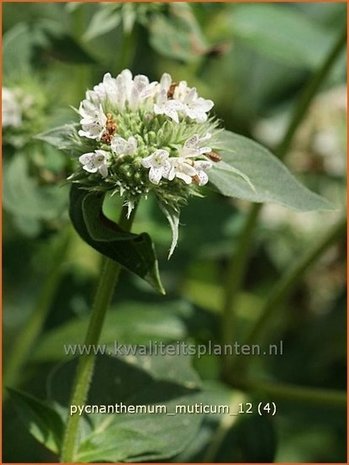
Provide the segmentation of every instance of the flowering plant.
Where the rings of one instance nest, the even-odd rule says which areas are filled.
[[[83,238],[93,247],[149,281],[161,290],[155,254],[150,239],[146,234],[142,236],[147,245],[138,243],[135,261],[125,260],[119,252],[118,234],[124,239],[119,227],[112,232],[105,221],[96,221],[96,207],[100,209],[99,218],[103,217],[102,207],[104,194],[122,196],[129,220],[139,200],[155,194],[159,206],[166,216],[172,229],[172,242],[169,253],[171,257],[177,243],[180,210],[191,196],[203,196],[201,187],[207,184],[224,195],[260,202],[269,201],[277,202],[295,209],[306,210],[329,207],[327,202],[301,185],[273,155],[255,142],[220,128],[217,118],[209,114],[214,105],[213,101],[202,97],[184,81],[176,82],[166,73],[157,81],[152,82],[144,75],[133,76],[126,68],[115,79],[108,73],[104,75],[102,82],[87,91],[77,110],[80,118],[79,125],[67,125],[44,134],[40,137],[62,149],[69,150],[77,159],[76,169],[68,179],[73,185],[71,197],[71,217],[75,227]],[[110,241],[113,233],[113,253],[105,242],[107,236]],[[135,235],[127,233],[134,247]],[[139,261],[145,264],[141,271]]]

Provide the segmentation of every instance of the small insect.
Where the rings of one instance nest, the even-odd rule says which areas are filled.
[[[207,155],[210,160],[214,162],[218,162],[222,160],[222,157],[217,153],[213,151],[212,151],[207,154]]]
[[[198,175],[194,175],[193,177],[192,175],[192,179],[193,183],[199,185],[200,183],[200,179]]]
[[[173,82],[170,86],[168,91],[167,94],[168,99],[173,99],[174,94],[175,90],[178,85],[178,82]]]
[[[111,140],[117,129],[117,125],[111,113],[107,113],[107,119],[105,128],[106,128],[101,138],[101,140],[107,144],[110,144]]]

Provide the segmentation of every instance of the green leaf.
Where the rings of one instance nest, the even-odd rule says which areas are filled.
[[[151,413],[93,413],[87,414],[91,431],[82,431],[80,444],[74,461],[81,462],[138,462],[157,461],[167,459],[179,453],[194,439],[202,419],[202,415],[184,413],[173,415],[166,414],[175,412],[176,405],[194,405],[200,401],[200,381],[190,365],[190,358],[186,356],[159,355],[159,356],[142,356],[125,359],[104,356],[97,358],[94,375],[87,404],[105,406],[115,406],[115,404],[127,406],[164,406],[163,412]],[[76,362],[70,362],[56,371],[52,381],[51,391],[55,400],[65,406],[69,406],[69,392],[66,388],[72,378],[76,368]]]
[[[233,34],[253,49],[273,59],[294,67],[316,67],[323,58],[331,45],[331,38],[326,30],[317,24],[312,22],[300,12],[288,6],[267,4],[259,5],[252,4],[250,5],[240,5],[232,10],[231,21]]]
[[[31,34],[28,25],[23,23],[19,23],[4,34],[2,51],[3,55],[3,72],[5,77],[17,77],[21,74],[28,73],[30,68],[30,63],[33,44]]]
[[[116,28],[119,24],[121,20],[120,12],[116,11],[112,12],[109,5],[101,5],[101,8],[93,16],[83,37],[84,41],[89,41],[107,33]]]
[[[60,416],[49,404],[37,399],[34,397],[18,390],[8,388],[8,391],[11,399],[12,399],[20,417],[31,434],[41,443],[50,450],[57,454],[59,451],[62,440],[64,428],[64,424],[62,419]]]
[[[118,304],[116,308],[111,308],[106,317],[100,340],[102,344],[112,349],[115,341],[121,344],[144,344],[150,341],[166,342],[183,340],[187,335],[188,330],[181,314],[191,310],[190,305],[180,301],[176,302],[166,302],[166,305],[150,303],[134,303],[130,302]],[[88,325],[89,317],[87,314],[84,318],[67,323],[49,332],[42,337],[33,355],[33,361],[59,361],[63,357],[63,344],[82,344]]]
[[[161,14],[155,15],[152,18],[149,25],[150,31],[150,43],[156,51],[165,56],[186,62],[194,60],[207,53],[209,48],[193,13],[190,5],[182,3],[169,4],[170,12],[168,17]]]
[[[83,140],[78,135],[78,124],[65,124],[65,125],[54,128],[39,134],[36,137],[36,139],[43,141],[57,148],[57,149],[73,153],[81,154],[84,149],[89,149],[84,144]]]
[[[73,185],[71,189],[70,200],[70,216],[73,224],[76,230],[85,242],[102,254],[121,264],[125,268],[134,273],[146,281],[157,291],[163,294],[165,293],[160,278],[158,268],[158,264],[153,244],[149,235],[145,233],[139,234],[134,234],[123,231],[119,226],[105,217],[102,210],[104,195],[99,193],[86,191]]]
[[[29,171],[29,162],[26,153],[21,152],[15,155],[9,162],[4,165],[4,173],[3,202],[5,209],[15,215],[24,219],[32,219],[51,220],[56,218],[65,211],[67,199],[65,190],[58,186],[43,186],[39,184],[35,177],[31,177]]]
[[[213,147],[218,150],[223,160],[215,164],[209,172],[209,179],[219,192],[229,197],[234,197],[256,202],[274,202],[295,210],[302,211],[332,209],[331,205],[327,200],[312,192],[302,185],[272,153],[257,143],[247,138],[228,131],[222,131],[212,143]],[[248,177],[249,183],[231,169],[237,169]]]

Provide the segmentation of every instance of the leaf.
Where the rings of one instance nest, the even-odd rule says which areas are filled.
[[[179,453],[194,439],[202,418],[199,414],[194,415],[185,413],[170,416],[165,413],[175,413],[176,405],[195,405],[200,399],[200,381],[190,366],[190,358],[186,356],[152,356],[136,357],[125,359],[104,356],[97,358],[94,376],[87,404],[91,405],[110,406],[120,405],[129,406],[163,406],[163,413],[113,413],[105,414],[89,413],[90,431],[82,431],[82,436],[74,462],[136,462],[157,461],[169,458]],[[58,369],[52,379],[52,397],[63,406],[69,406],[69,392],[66,388],[70,383],[76,368],[76,362],[71,362]]]
[[[112,308],[107,313],[100,340],[104,346],[110,346],[111,351],[116,340],[120,344],[144,344],[150,341],[165,342],[183,340],[187,335],[188,330],[181,314],[191,309],[190,305],[180,301],[166,302],[167,305],[150,303],[135,303],[129,302],[118,304],[116,308]],[[82,344],[84,335],[88,326],[89,318],[87,314],[86,317],[69,322],[49,332],[42,337],[33,355],[34,361],[58,361],[63,357],[63,344]]]
[[[33,46],[31,34],[28,25],[24,23],[19,23],[4,34],[2,51],[3,55],[3,70],[4,76],[8,77],[8,78],[29,72]]]
[[[302,211],[332,209],[331,204],[325,199],[309,190],[298,181],[279,160],[266,149],[257,143],[247,138],[228,131],[222,131],[212,143],[215,149],[219,151],[224,160],[215,164],[209,172],[209,179],[219,192],[229,197],[234,197],[256,202],[274,202],[295,210]],[[232,171],[230,167],[237,169],[247,177],[253,185],[254,189],[243,179]]]
[[[208,45],[204,37],[193,13],[191,6],[186,4],[175,3],[170,5],[170,14],[168,17],[159,14],[153,16],[149,23],[150,37],[150,44],[156,51],[165,56],[176,59],[181,60],[185,62],[194,60],[207,53],[209,49]]]
[[[107,33],[114,29],[119,25],[121,20],[120,13],[117,11],[111,11],[110,4],[99,9],[93,16],[83,37],[84,41],[89,41]]]
[[[70,196],[70,216],[74,227],[84,241],[103,255],[117,262],[149,283],[154,289],[162,294],[165,294],[160,278],[158,268],[158,264],[153,244],[149,235],[145,233],[139,234],[134,234],[123,231],[119,226],[106,218],[102,211],[104,195],[96,192],[90,192],[72,185]]]
[[[60,150],[69,151],[75,151],[78,153],[83,153],[80,151],[84,150],[84,146],[82,141],[78,134],[77,128],[79,124],[65,124],[65,125],[54,128],[39,134],[36,137],[36,139],[43,141],[53,146]],[[81,148],[78,147],[81,146]]]
[[[15,215],[24,219],[34,219],[51,220],[57,218],[65,210],[67,199],[65,195],[66,191],[58,186],[45,186],[39,185],[37,180],[29,175],[29,163],[26,153],[17,153],[4,167],[3,202],[5,209]]]
[[[20,417],[31,434],[41,443],[50,450],[57,454],[59,451],[63,436],[64,426],[63,420],[60,416],[49,404],[37,399],[30,395],[18,390],[9,387],[8,390],[11,400],[12,399]]]
[[[249,5],[240,5],[232,10],[231,21],[233,34],[253,49],[273,59],[294,67],[316,67],[323,58],[331,45],[331,38],[325,29],[306,18],[305,15],[288,6],[267,4],[259,5],[253,4]]]

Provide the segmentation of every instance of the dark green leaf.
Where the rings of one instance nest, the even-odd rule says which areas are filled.
[[[102,209],[104,195],[99,193],[86,191],[73,185],[71,189],[70,202],[70,215],[73,225],[83,240],[96,250],[105,256],[119,263],[128,270],[134,273],[149,283],[154,289],[163,294],[164,290],[161,283],[158,270],[158,264],[153,244],[149,235],[145,233],[139,234],[134,234],[123,231],[118,225],[112,222],[104,216]]]
[[[200,382],[196,374],[190,367],[190,358],[186,356],[146,356],[118,358],[105,356],[98,357],[92,385],[87,403],[93,405],[156,406],[164,406],[164,413],[150,413],[88,414],[90,431],[83,431],[77,454],[75,458],[76,462],[136,462],[157,461],[167,459],[179,453],[194,439],[202,419],[202,415],[183,413],[171,416],[165,413],[175,413],[176,405],[191,405],[200,402]],[[52,382],[52,394],[55,400],[65,406],[69,405],[69,392],[64,388],[69,384],[75,371],[76,363],[70,362],[56,372]]]
[[[29,431],[37,440],[54,453],[58,453],[59,451],[63,435],[64,427],[63,421],[59,414],[48,404],[25,393],[11,388],[8,390],[20,417]]]
[[[222,131],[212,144],[221,155],[223,160],[215,164],[209,172],[209,181],[224,195],[244,199],[254,202],[274,202],[295,210],[304,211],[327,209],[332,209],[331,205],[327,200],[312,192],[302,185],[274,155],[259,144],[247,138],[228,131]],[[238,174],[236,170],[242,174]]]
[[[165,307],[163,304],[129,303],[118,304],[117,308],[112,308],[108,311],[100,339],[102,344],[110,346],[117,340],[121,344],[142,344],[151,341],[166,342],[183,340],[187,333],[187,328],[181,316],[182,311],[188,310],[189,304],[180,301],[176,302],[166,302]],[[75,320],[51,331],[43,337],[33,355],[36,361],[45,361],[60,360],[63,354],[63,344],[82,344],[84,335],[87,329],[89,318],[87,314],[83,319]]]

